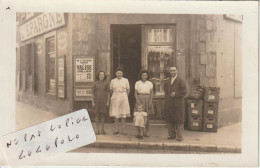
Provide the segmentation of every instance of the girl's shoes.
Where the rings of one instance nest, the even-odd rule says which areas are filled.
[[[141,139],[143,139],[143,136],[137,135],[136,138]]]

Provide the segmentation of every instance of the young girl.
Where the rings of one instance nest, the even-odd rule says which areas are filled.
[[[138,134],[136,137],[137,138],[143,139],[144,134],[147,121],[147,112],[144,112],[143,109],[143,105],[138,105],[137,110],[139,111],[135,112],[134,113],[134,125],[136,126]]]

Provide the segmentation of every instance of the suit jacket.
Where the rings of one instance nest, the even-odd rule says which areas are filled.
[[[183,123],[184,121],[185,108],[184,97],[185,96],[187,92],[185,83],[181,78],[177,76],[177,77],[173,83],[172,85],[171,83],[171,79],[168,79],[165,85],[165,105],[164,109],[165,113],[165,118],[167,122],[169,122],[177,124]],[[173,97],[172,97],[169,95],[173,92],[175,92],[175,96]]]

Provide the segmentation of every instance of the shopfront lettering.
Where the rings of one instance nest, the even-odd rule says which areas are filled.
[[[31,38],[41,34],[48,31],[52,30],[61,26],[65,25],[65,22],[64,13],[44,13],[27,22],[20,27],[21,40],[24,41]]]

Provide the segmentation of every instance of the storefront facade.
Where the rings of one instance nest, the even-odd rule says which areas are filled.
[[[109,80],[115,77],[114,70],[118,67],[122,67],[125,72],[124,76],[129,80],[131,91],[129,98],[131,108],[135,104],[134,94],[134,85],[138,78],[138,73],[143,69],[147,69],[150,73],[155,86],[155,95],[153,100],[154,112],[150,117],[156,119],[163,119],[164,87],[163,80],[166,76],[167,68],[175,65],[178,69],[178,75],[185,80],[189,93],[198,82],[203,85],[220,87],[219,125],[241,120],[241,99],[242,95],[241,84],[241,44],[242,22],[236,17],[220,15],[165,15],[137,14],[78,14],[56,13],[20,13],[16,16],[18,21],[17,30],[17,99],[21,101],[58,114],[65,114],[86,107],[91,113],[92,85],[95,80],[95,74],[101,70],[106,72]]]

